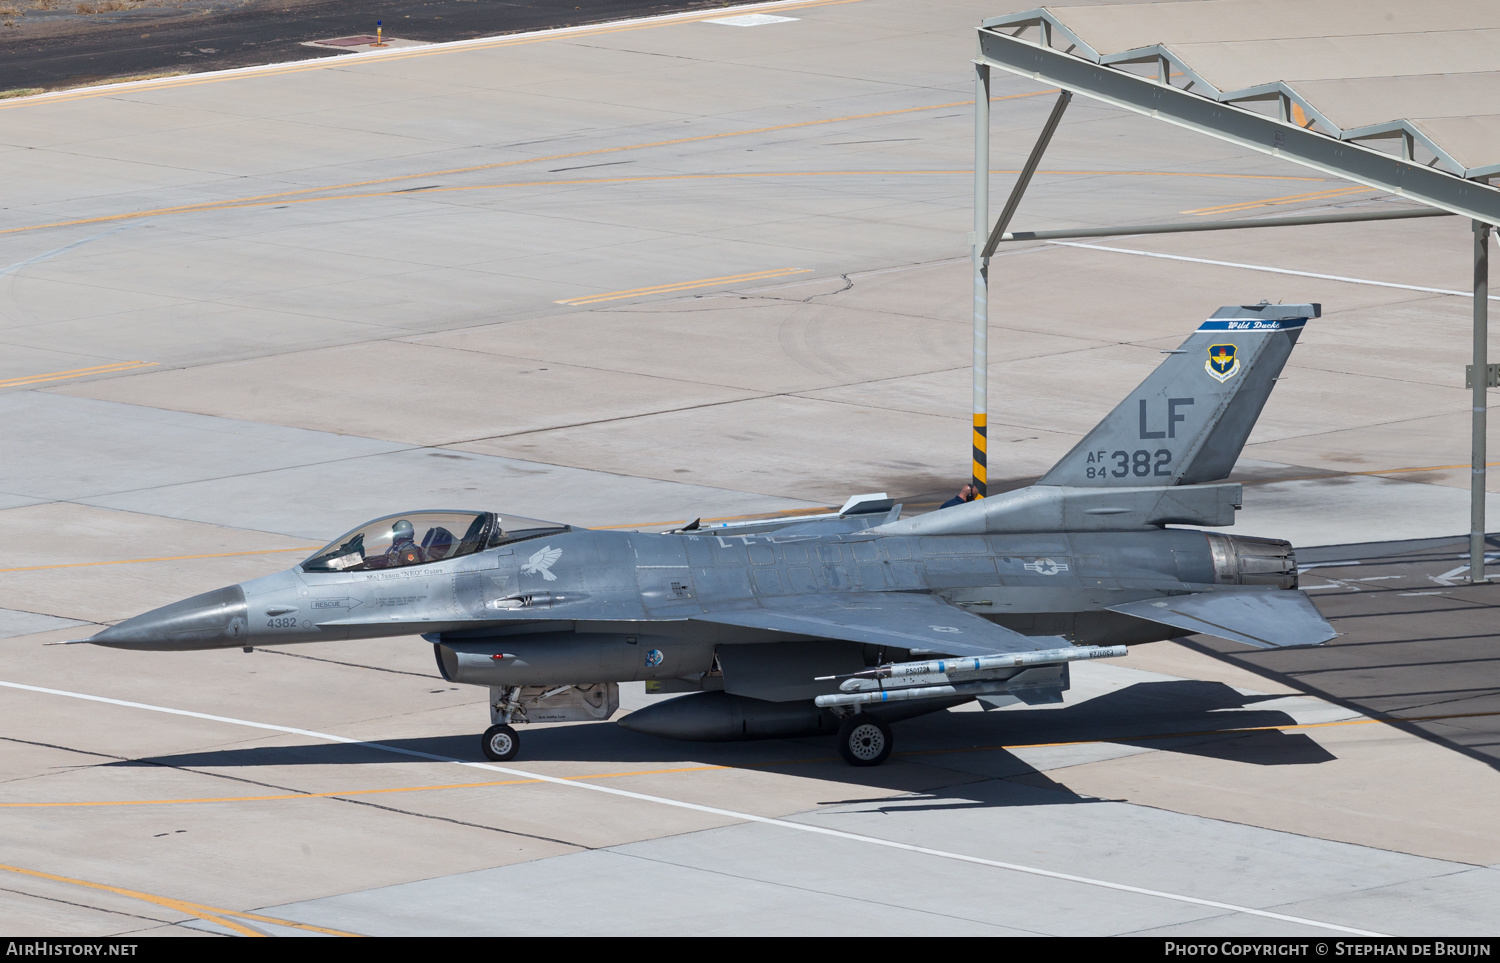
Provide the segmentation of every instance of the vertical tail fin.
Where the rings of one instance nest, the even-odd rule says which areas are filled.
[[[1221,307],[1176,349],[1153,373],[1041,479],[1039,484],[1083,487],[1166,486],[1203,483],[1222,479],[1230,473],[1306,321],[1321,316],[1320,304],[1263,305]]]

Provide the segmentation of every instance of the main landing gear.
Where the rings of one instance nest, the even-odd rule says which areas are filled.
[[[482,750],[491,761],[502,762],[510,761],[517,753],[519,748],[519,736],[510,725],[501,724],[492,726],[482,735]]]
[[[890,726],[878,717],[863,712],[847,717],[841,724],[838,736],[839,755],[851,766],[862,767],[880,765],[889,755],[893,746],[893,738]]]

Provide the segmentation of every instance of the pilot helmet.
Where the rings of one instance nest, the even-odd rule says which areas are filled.
[[[394,524],[392,528],[392,541],[395,542],[414,540],[414,529],[412,525],[408,520],[402,519]]]

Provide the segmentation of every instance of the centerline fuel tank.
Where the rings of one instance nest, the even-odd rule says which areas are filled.
[[[583,682],[621,682],[676,678],[711,670],[715,651],[711,641],[695,642],[659,635],[618,632],[577,632],[566,630],[457,641],[442,640],[433,646],[440,672],[447,681],[486,686],[568,685]]]

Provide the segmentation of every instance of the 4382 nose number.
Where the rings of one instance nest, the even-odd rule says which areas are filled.
[[[1102,452],[1090,455],[1089,462],[1099,463],[1086,465],[1086,478],[1097,478],[1106,476],[1121,477],[1132,475],[1140,477],[1151,476],[1169,476],[1172,453],[1168,449],[1147,450],[1142,449],[1131,451],[1119,450],[1110,452],[1107,459]]]

